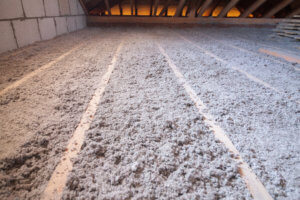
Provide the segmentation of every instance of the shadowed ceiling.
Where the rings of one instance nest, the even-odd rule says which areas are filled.
[[[222,18],[226,17],[255,18],[286,18],[291,17],[294,15],[300,14],[300,0],[80,0],[85,9],[85,10],[88,15],[101,16],[146,16],[153,17],[157,16],[172,17],[217,17]]]

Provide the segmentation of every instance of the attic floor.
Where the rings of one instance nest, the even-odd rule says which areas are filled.
[[[271,36],[272,30],[268,28],[214,27],[174,28],[118,27],[90,28],[0,55],[0,199],[37,199],[41,198],[88,199],[251,199],[254,195],[241,172],[241,160],[246,162],[270,195],[275,199],[299,199],[299,153],[300,65],[296,62],[291,62],[262,53],[262,49],[283,52],[287,55],[299,55],[299,43]],[[236,153],[216,135],[218,131],[225,134],[236,149]],[[55,171],[57,166],[65,167],[69,158],[73,165],[62,172]]]

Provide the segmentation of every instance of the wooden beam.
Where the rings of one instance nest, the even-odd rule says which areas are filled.
[[[263,16],[265,18],[271,18],[273,16],[288,5],[292,2],[294,1],[292,0],[285,0],[283,1],[277,5]]]
[[[243,18],[245,18],[249,16],[249,14],[253,13],[256,9],[260,7],[265,1],[266,3],[266,0],[258,0],[256,1],[249,7],[244,11],[240,17]]]
[[[197,5],[198,2],[194,1],[196,0],[192,0],[191,6],[189,14],[189,18],[195,18],[196,17]]]
[[[160,16],[164,16],[162,15],[166,13],[164,12],[167,12],[169,4],[170,4],[172,0],[168,0],[165,4],[159,15]]]
[[[294,10],[285,17],[287,18],[291,18],[295,15],[299,15],[300,13],[300,8]]]
[[[209,9],[208,7],[209,11],[208,16],[212,16],[213,15],[213,11],[216,9],[220,2],[220,0],[215,0],[211,5]]]
[[[92,26],[97,25],[101,25],[105,24],[110,25],[113,23],[118,24],[135,24],[139,23],[144,24],[189,24],[193,25],[197,24],[201,25],[206,24],[210,25],[211,24],[223,24],[236,26],[237,25],[259,25],[270,26],[274,27],[280,22],[284,20],[279,18],[204,18],[172,17],[152,17],[144,16],[146,17],[140,16],[137,17],[133,16],[116,16],[112,17],[108,16],[88,16],[87,19],[88,24]]]
[[[150,5],[150,16],[152,16],[152,11],[153,13],[152,9],[153,11],[153,1],[155,0],[151,0]]]
[[[154,5],[154,11],[153,15],[156,16],[157,15],[157,11],[159,2],[159,0],[155,0]]]
[[[188,16],[190,12],[192,3],[192,0],[188,0],[187,7],[186,11],[185,16]]]
[[[105,0],[106,9],[107,9],[109,17],[110,15],[111,17],[111,11],[110,7],[109,2],[108,0]]]
[[[132,17],[133,15],[133,0],[130,0],[131,12]]]
[[[238,0],[231,0],[222,10],[220,14],[219,13],[218,18],[221,18],[226,17],[227,13],[240,1]]]
[[[178,5],[176,10],[175,17],[177,17],[181,16],[183,8],[186,2],[186,0],[180,0],[179,4]]]
[[[137,0],[135,0],[135,16],[138,16],[138,9],[137,4]]]
[[[86,16],[87,15],[89,14],[86,6],[83,2],[82,0],[79,0],[80,4],[82,7]]]
[[[198,14],[198,17],[202,17],[203,14],[208,7],[209,7],[213,0],[206,0],[201,7]]]
[[[122,4],[122,0],[119,0],[119,4],[120,16],[124,15],[123,14]]]

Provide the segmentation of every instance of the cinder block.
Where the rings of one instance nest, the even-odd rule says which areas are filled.
[[[73,17],[67,17],[67,23],[68,31],[71,32],[76,31],[76,16],[71,16]]]
[[[78,15],[77,0],[69,0],[70,7],[70,11],[71,15]]]
[[[55,19],[56,27],[57,35],[60,35],[68,32],[67,26],[67,22],[66,17],[56,17]]]
[[[40,17],[45,16],[44,6],[43,4],[43,0],[22,0],[25,13],[26,17]]]
[[[35,42],[41,40],[39,32],[38,27],[37,19],[28,19],[26,20],[15,20],[14,19],[13,24],[15,31],[15,33],[19,47],[22,47]]]
[[[86,21],[85,16],[76,16],[76,20],[77,30],[82,29],[85,27],[86,27]]]
[[[19,18],[24,16],[22,8],[21,0],[0,0],[0,19],[6,19]]]
[[[83,9],[79,1],[80,0],[77,0],[78,14],[82,15],[85,14]]]
[[[46,13],[46,16],[59,16],[59,9],[58,0],[44,0],[44,4]]]
[[[59,0],[60,14],[63,15],[70,15],[70,10],[69,1],[67,0]]]
[[[48,40],[54,38],[56,36],[56,32],[54,20],[53,18],[41,18],[39,19],[38,19],[40,31],[42,39],[43,40]]]
[[[18,48],[17,47],[17,46],[14,36],[12,27],[10,23],[10,21],[0,21],[0,31],[1,35],[0,40],[0,53],[14,49]]]

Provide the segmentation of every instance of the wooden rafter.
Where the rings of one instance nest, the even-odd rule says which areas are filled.
[[[108,15],[111,16],[111,12],[110,5],[108,0],[104,0],[105,2],[106,8],[108,12]]]
[[[248,15],[252,13],[258,8],[265,2],[267,1],[265,0],[258,0],[256,1],[242,13],[240,17],[243,18],[250,16]]]
[[[198,2],[194,1],[196,0],[193,0],[191,4],[191,6],[189,14],[189,18],[195,18],[196,16],[197,8],[197,4]]]
[[[153,15],[156,16],[157,15],[157,11],[159,2],[159,0],[155,0],[154,5],[154,10]]]
[[[134,0],[135,4],[135,16],[139,15],[138,14],[137,0]]]
[[[155,0],[151,0],[150,7],[150,16],[152,16],[153,8],[153,1]]]
[[[186,11],[185,16],[188,16],[190,12],[191,8],[192,2],[191,0],[188,0],[187,7]]]
[[[201,7],[198,14],[198,17],[202,17],[202,16],[205,11],[211,4],[213,0],[206,0]]]
[[[172,0],[168,0],[165,4],[159,15],[160,16],[162,16],[167,12],[169,4],[170,4]]]
[[[213,11],[216,9],[220,2],[220,0],[216,0],[211,4],[210,8],[207,9],[209,9],[208,12],[208,16],[212,16],[213,15]]]
[[[180,0],[176,10],[175,17],[177,17],[181,16],[183,8],[186,2],[186,0]]]
[[[240,1],[238,0],[231,0],[222,10],[220,14],[219,13],[218,18],[221,18],[226,17],[227,13]]]
[[[133,11],[133,0],[130,0],[131,14],[132,16],[134,12]]]
[[[273,16],[288,5],[292,2],[294,1],[292,0],[285,0],[283,1],[277,5],[268,12],[262,17],[266,18],[269,18]]]
[[[122,4],[122,0],[119,0],[119,6],[120,16],[124,15],[123,14]]]

